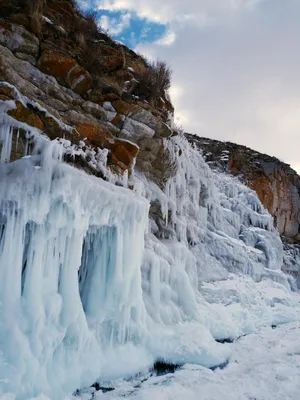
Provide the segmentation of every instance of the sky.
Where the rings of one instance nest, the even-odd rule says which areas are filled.
[[[170,92],[175,109],[175,118],[178,125],[188,132],[220,140],[226,140],[246,145],[259,151],[275,156],[291,165],[300,173],[300,0],[81,0],[81,5],[84,9],[96,10],[99,23],[114,37],[135,50],[151,58],[165,60],[173,70],[172,86]]]

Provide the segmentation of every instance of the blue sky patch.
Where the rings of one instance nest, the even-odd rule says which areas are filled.
[[[116,39],[133,48],[142,43],[152,43],[164,36],[167,29],[166,25],[150,21],[147,19],[138,17],[136,13],[129,11],[116,12],[103,10],[98,10],[97,15],[100,21],[109,21],[108,33]]]
[[[103,28],[108,30],[108,34],[117,40],[134,49],[138,45],[152,43],[162,38],[167,33],[167,27],[166,25],[151,21],[146,18],[141,18],[132,10],[115,11],[101,10],[97,10],[96,16]],[[86,12],[95,9],[93,6],[93,1],[88,2],[81,2],[82,9]],[[89,7],[86,5],[89,4]]]

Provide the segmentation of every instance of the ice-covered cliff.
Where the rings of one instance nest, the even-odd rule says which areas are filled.
[[[0,48],[0,361],[0,394],[12,399],[27,400],[43,394],[53,400],[60,400],[97,382],[96,388],[122,378],[130,379],[138,374],[147,374],[157,360],[176,365],[190,363],[209,368],[227,364],[231,357],[231,348],[220,342],[236,339],[266,326],[273,326],[300,319],[300,298],[292,271],[294,256],[290,251],[290,270],[283,273],[284,258],[283,245],[270,215],[261,204],[255,192],[242,184],[237,178],[210,169],[200,153],[172,126],[171,109],[166,98],[154,105],[125,93],[96,100],[97,87],[88,71],[83,71],[70,55],[66,57],[44,48],[50,42],[29,32],[19,23],[25,19],[14,14],[1,23]],[[46,72],[41,65],[54,65],[60,61],[69,80],[75,69],[87,84],[79,88],[50,67]],[[135,56],[123,49],[121,75]],[[48,35],[60,27],[45,28]],[[71,41],[62,32],[62,42]],[[105,51],[115,54],[108,43]]]
[[[18,399],[27,399],[43,393],[54,399],[59,399],[77,389],[91,385],[97,380],[105,381],[144,372],[158,360],[176,364],[195,363],[209,367],[224,363],[230,356],[228,349],[213,339],[235,338],[254,331],[263,325],[275,325],[300,318],[299,296],[292,292],[294,280],[282,272],[283,250],[279,235],[273,227],[272,219],[262,206],[255,193],[231,177],[211,171],[197,150],[193,149],[181,135],[165,140],[164,145],[175,166],[176,173],[169,178],[163,190],[138,170],[132,179],[134,190],[118,186],[89,175],[63,162],[64,143],[51,141],[33,128],[26,136],[32,138],[32,153],[14,162],[2,163],[0,170],[0,185],[1,245],[0,249],[1,299],[0,319],[1,373],[1,393],[13,392]],[[2,147],[1,160],[8,160],[13,136],[18,136],[21,126],[14,126],[12,120],[4,115],[1,130]],[[161,207],[161,215],[148,218],[149,204]]]
[[[300,202],[300,177],[289,165],[278,159],[238,144],[209,139],[189,134],[185,134],[190,142],[198,147],[211,167],[240,177],[246,185],[255,190],[261,202],[274,218],[274,223],[285,242],[298,244],[299,238],[300,222],[299,218]]]

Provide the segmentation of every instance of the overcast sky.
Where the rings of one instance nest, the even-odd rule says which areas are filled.
[[[282,160],[289,163],[300,172],[300,0],[92,0],[83,2],[86,7],[100,8],[99,17],[102,23],[116,37],[149,56],[166,60],[171,65],[173,72],[172,100],[176,110],[176,118],[186,131],[203,136],[245,144],[255,149],[278,157]]]

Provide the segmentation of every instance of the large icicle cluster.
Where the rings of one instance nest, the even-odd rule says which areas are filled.
[[[148,202],[135,196],[129,189],[124,189],[87,175],[61,162],[62,148],[56,141],[50,142],[42,139],[36,145],[36,152],[14,163],[2,164],[0,168],[0,292],[0,359],[1,392],[16,391],[18,398],[27,399],[42,392],[52,394],[58,398],[82,385],[88,385],[99,376],[108,356],[113,358],[113,350],[137,338],[143,329],[145,314],[142,298],[140,271],[148,208]],[[1,134],[10,134],[11,128],[6,128]]]
[[[161,359],[178,364],[195,363],[210,367],[224,363],[230,356],[228,348],[214,339],[235,338],[254,331],[260,327],[300,319],[299,296],[291,291],[295,280],[282,272],[283,250],[279,235],[274,229],[272,219],[262,206],[254,193],[232,177],[212,172],[199,153],[181,136],[166,140],[165,145],[174,162],[175,173],[168,181],[164,191],[143,176],[142,171],[136,171],[135,192],[88,175],[62,162],[66,142],[50,141],[38,131],[28,130],[27,135],[34,144],[34,151],[17,161],[9,163],[12,134],[19,135],[10,120],[3,117],[0,133],[1,154],[0,183],[0,394],[11,392],[20,400],[25,400],[43,393],[56,400],[96,381],[105,381],[132,376],[149,368],[157,360]],[[148,225],[149,204],[159,208],[155,214],[151,211]]]
[[[177,164],[177,174],[168,181],[164,194],[153,183],[144,181],[145,195],[153,202],[160,202],[164,219],[168,221],[162,230],[156,220],[151,221],[151,231],[146,237],[146,247],[142,269],[143,279],[143,294],[146,308],[155,332],[159,332],[158,337],[154,335],[152,344],[154,355],[176,363],[195,362],[208,366],[225,361],[226,354],[214,344],[213,339],[234,338],[256,330],[259,326],[277,324],[299,317],[298,296],[291,293],[290,284],[294,285],[294,279],[282,273],[283,253],[281,240],[273,225],[272,218],[262,206],[254,192],[232,177],[212,172],[196,149],[192,149],[183,137],[176,137],[165,143]]]

